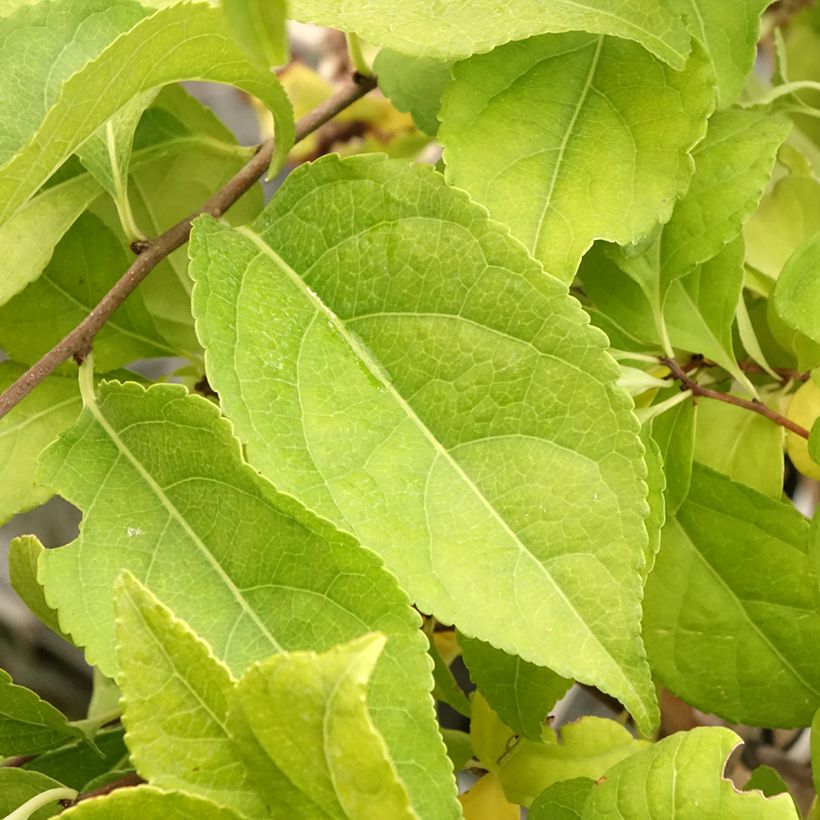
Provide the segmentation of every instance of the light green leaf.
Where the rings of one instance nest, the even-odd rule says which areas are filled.
[[[0,344],[14,360],[31,365],[84,319],[127,268],[133,259],[121,241],[95,216],[86,214],[81,216],[55,249],[54,256],[42,275],[24,291],[0,308]],[[146,307],[142,291],[138,288],[113,315],[94,340],[95,360],[104,372],[143,358],[180,355],[181,351],[166,340]]]
[[[503,723],[496,712],[491,708],[479,690],[474,690],[470,696],[471,708],[470,737],[474,753],[481,766],[491,772],[497,772],[500,762],[508,752],[511,746],[516,740],[515,732]]]
[[[370,710],[420,816],[455,817],[457,810],[449,764],[433,718],[429,666],[416,615],[376,557],[301,508],[294,500],[277,493],[244,462],[229,425],[208,400],[188,395],[180,385],[157,385],[146,391],[136,384],[103,383],[95,400],[86,385],[86,407],[80,419],[42,456],[42,478],[87,513],[77,542],[42,556],[40,574],[49,603],[59,610],[61,625],[86,649],[88,658],[110,676],[115,672],[111,587],[123,568],[129,570],[211,646],[216,657],[238,676],[252,663],[280,650],[322,649],[371,631],[385,632],[389,641],[370,682]],[[185,567],[185,582],[181,584],[179,567]]]
[[[470,717],[470,706],[467,697],[458,684],[447,662],[440,651],[434,637],[425,629],[428,640],[428,651],[433,661],[433,676],[434,682],[433,695],[434,699],[444,702],[465,717]]]
[[[549,712],[568,689],[572,682],[559,676],[550,669],[538,666],[506,653],[482,641],[460,636],[459,641],[471,678],[489,704],[506,724],[517,733],[536,740],[540,739],[545,721]]]
[[[646,522],[649,538],[645,555],[643,575],[644,583],[654,564],[656,555],[660,547],[661,539],[661,531],[666,519],[666,504],[665,497],[668,479],[665,472],[663,458],[660,447],[652,435],[652,428],[650,424],[644,424],[641,431],[641,436],[645,449],[644,459],[647,466],[647,482],[649,491],[648,498],[650,513]]]
[[[640,754],[633,756],[610,769],[603,780],[591,790],[581,817],[585,820],[598,820],[603,817],[622,818],[626,820],[650,820],[673,817],[677,820],[751,820],[799,820],[790,797],[783,795],[770,799],[754,792],[738,792],[730,781],[722,777],[727,755],[742,741],[733,731],[720,727],[700,727],[687,732],[679,732],[662,740]]]
[[[4,670],[0,669],[0,757],[37,753],[53,748],[73,739],[84,736],[80,730],[68,724],[67,719],[61,712],[43,700],[34,692],[24,687],[13,684],[11,678]]]
[[[120,35],[135,26],[147,13],[135,0],[64,0],[58,4],[44,2],[18,8],[10,15],[0,18],[0,95],[12,116],[4,116],[0,125],[0,165],[7,163],[31,140],[50,108],[56,103],[64,83],[107,47]],[[51,167],[50,171],[60,165],[59,160]]]
[[[0,171],[0,222],[4,222],[16,212],[63,161],[112,115],[137,96],[167,84],[189,79],[207,80],[231,84],[259,98],[273,112],[277,128],[276,150],[272,166],[275,170],[282,164],[293,141],[294,128],[291,108],[283,89],[274,76],[247,60],[239,48],[224,32],[225,22],[220,12],[206,5],[185,4],[160,10],[136,25],[65,82],[31,140],[23,147],[16,146]],[[42,88],[34,86],[28,94],[42,94]]]
[[[748,264],[772,279],[776,279],[790,257],[796,250],[820,231],[820,181],[813,177],[791,174],[779,180],[773,189],[761,202],[758,208],[744,226]]]
[[[738,365],[735,355],[732,330],[743,286],[743,271],[744,249],[742,238],[738,237],[715,256],[699,265],[686,275],[670,283],[663,311],[669,338],[674,348],[699,353],[724,368],[743,384],[748,384],[748,378]]]
[[[809,455],[820,465],[820,418],[814,422],[814,423],[810,432],[810,436],[808,442],[808,447]]]
[[[667,411],[655,417],[651,423],[651,435],[659,447],[666,478],[665,500],[667,520],[675,514],[689,493],[695,441],[696,419],[698,408],[692,401],[684,401]],[[670,392],[677,392],[677,388],[673,387]],[[659,400],[663,400],[667,396],[659,396]]]
[[[710,2],[710,0],[679,0],[680,11],[685,15],[691,32],[705,45],[713,64],[718,84],[718,96],[721,107],[726,107],[735,102],[743,89],[746,79],[753,67],[757,52],[761,14],[769,4],[771,0],[735,0],[731,3]]]
[[[0,305],[4,304],[38,276],[48,263],[52,255],[53,249],[82,212],[100,195],[101,189],[96,180],[88,174],[81,174],[47,188],[20,208],[13,217],[0,226],[0,245],[5,249],[0,258]]]
[[[421,57],[411,57],[389,49],[381,49],[373,65],[373,69],[379,79],[379,86],[383,93],[391,100],[398,110],[411,113],[414,121],[421,130],[431,135],[435,135],[439,127],[438,116],[443,90],[451,78],[452,63]]]
[[[210,219],[197,220],[191,247],[196,327],[205,347],[208,376],[248,449],[250,461],[275,483],[379,553],[423,611],[529,661],[594,684],[618,696],[646,730],[655,721],[655,693],[649,682],[636,627],[640,589],[639,566],[646,539],[645,465],[629,398],[615,386],[619,368],[604,354],[605,337],[594,329],[561,284],[544,272],[505,231],[431,170],[369,156],[341,159],[331,156],[294,172],[252,229],[231,230]],[[579,523],[570,533],[564,526],[569,517]]]
[[[529,809],[528,820],[582,820],[584,806],[590,792],[595,784],[593,780],[586,778],[575,778],[570,780],[558,781],[551,786],[534,801]]]
[[[13,589],[40,621],[57,634],[62,634],[59,625],[57,613],[46,602],[42,586],[37,580],[38,560],[45,549],[37,537],[33,535],[24,535],[11,540],[8,550],[8,565],[9,581]]]
[[[766,418],[743,408],[721,402],[708,400],[701,403],[698,410],[694,458],[701,463],[722,473],[737,482],[748,485],[770,497],[781,499],[783,491],[783,429]]]
[[[447,754],[453,764],[454,771],[458,772],[466,768],[468,763],[473,755],[470,737],[468,733],[458,730],[449,729],[442,727],[440,730],[447,749]]]
[[[248,779],[248,774],[228,726],[228,715],[234,695],[234,684],[228,669],[216,659],[208,646],[127,571],[118,580],[114,590],[118,664],[117,682],[123,694],[123,723],[132,761],[139,774],[153,785],[170,790],[178,789],[231,808],[250,817],[261,817],[267,813],[266,805]]]
[[[549,727],[544,728],[542,742],[520,740],[502,760],[498,768],[498,775],[508,799],[528,807],[539,794],[554,783],[579,777],[600,778],[614,765],[648,747],[650,742],[635,739],[625,727],[615,721],[596,717],[584,717],[577,721],[563,725],[559,733]]]
[[[500,4],[492,0],[457,0],[437,0],[433,3],[422,0],[367,0],[354,4],[340,4],[331,0],[291,0],[291,12],[296,19],[354,32],[365,40],[410,55],[442,60],[455,59],[490,50],[498,45],[543,33],[581,30],[597,34],[607,34],[634,40],[676,68],[682,68],[690,49],[689,38],[682,20],[667,3],[659,3],[654,0],[591,0],[583,4],[567,0],[513,0]]]
[[[820,343],[820,276],[818,272],[820,265],[820,230],[815,235],[792,254],[776,283],[773,296],[774,309],[782,321],[790,328],[802,334],[815,343]]]
[[[664,529],[662,547],[647,584],[644,605],[645,638],[654,673],[669,689],[697,708],[737,722],[786,728],[807,725],[820,704],[820,672],[805,648],[820,640],[820,614],[817,603],[817,577],[807,554],[808,523],[789,503],[779,502],[696,463],[689,496]]]
[[[286,25],[287,7],[285,0],[220,0],[221,5],[230,26],[243,49],[267,66],[277,66],[285,64],[288,60],[288,45]]]
[[[698,264],[711,259],[740,234],[743,224],[757,206],[767,185],[778,149],[792,126],[787,120],[760,111],[744,110],[726,110],[712,116],[705,139],[693,150],[696,169],[686,196],[676,205],[672,218],[662,231],[660,242],[660,262],[663,283],[668,283],[690,271]]]
[[[715,105],[710,66],[701,52],[693,56],[686,71],[676,72],[636,44],[613,37],[573,33],[540,37],[514,43],[456,65],[442,103],[440,139],[444,145],[448,182],[465,189],[507,225],[549,272],[566,281],[571,280],[582,256],[596,238],[626,244],[646,238],[660,222],[668,221],[677,198],[685,192],[694,167],[689,152],[704,134],[706,119]]]
[[[291,812],[288,816],[310,816],[357,820],[368,820],[374,817],[408,820],[420,817],[412,808],[385,746],[368,713],[367,685],[386,640],[383,635],[369,634],[318,655],[311,652],[278,654],[250,668],[237,687],[239,710],[235,717],[252,740],[249,747],[239,744],[244,753],[255,752],[247,758],[250,771],[257,774],[255,781],[272,807],[287,802],[287,792],[296,791],[307,804],[301,812]],[[284,778],[285,792],[256,760],[261,752]]]
[[[98,128],[96,132],[79,147],[77,154],[84,165],[115,202],[123,229],[129,240],[144,239],[144,235],[134,221],[128,194],[128,176],[135,131],[145,110],[156,96],[158,90],[153,90],[134,98]]]
[[[0,522],[6,521],[14,514],[34,507],[48,500],[54,493],[35,480],[36,463],[40,451],[68,426],[80,411],[80,399],[76,379],[51,375],[32,393],[0,420],[0,464],[14,465],[14,481],[4,481],[0,487]],[[0,388],[5,389],[23,373],[23,367],[4,361],[0,366]]]
[[[0,767],[0,815],[5,818],[18,808],[29,800],[44,792],[59,788],[62,784],[38,772],[32,772],[16,767],[8,768]],[[61,806],[56,802],[59,797],[55,796],[53,802],[30,815],[31,820],[41,820],[58,814],[61,810]]]
[[[152,786],[142,785],[136,788],[127,788],[116,790],[102,798],[81,801],[78,805],[60,815],[68,820],[112,820],[138,817],[142,820],[190,820],[194,817],[198,820],[245,820],[242,816],[227,808],[201,798],[179,791],[164,791]]]

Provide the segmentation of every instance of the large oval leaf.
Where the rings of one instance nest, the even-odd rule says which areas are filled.
[[[458,812],[450,769],[433,717],[426,643],[407,601],[377,558],[275,490],[244,462],[230,426],[206,400],[188,395],[181,385],[157,385],[147,390],[134,383],[101,385],[98,399],[84,382],[85,409],[76,423],[42,455],[42,479],[86,512],[78,541],[40,556],[40,575],[49,604],[58,610],[62,628],[86,649],[88,658],[110,676],[117,671],[114,647],[113,583],[123,569],[129,570],[201,636],[235,675],[279,650],[321,650],[371,631],[382,631],[389,640],[370,682],[370,710],[420,816],[451,818]]]
[[[195,310],[210,380],[247,445],[250,461],[278,485],[379,552],[421,608],[515,655],[603,688],[621,698],[645,730],[654,722],[655,704],[638,632],[646,488],[641,445],[629,398],[615,386],[619,370],[604,352],[605,340],[559,282],[547,274],[502,227],[430,169],[373,157],[328,158],[296,171],[252,229],[232,230],[208,218],[197,221],[192,246]]]

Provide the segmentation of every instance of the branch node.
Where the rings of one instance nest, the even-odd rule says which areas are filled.
[[[140,255],[149,249],[151,244],[149,240],[143,239],[137,239],[132,242],[129,246],[131,251],[136,255]]]

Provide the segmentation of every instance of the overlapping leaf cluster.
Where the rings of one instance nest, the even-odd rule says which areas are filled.
[[[96,696],[85,720],[71,721],[0,671],[0,757],[0,813],[17,817],[414,818],[547,817],[796,817],[790,797],[737,792],[720,777],[736,736],[709,727],[659,740],[658,683],[697,708],[735,722],[779,728],[809,726],[820,705],[817,531],[783,496],[783,451],[804,476],[820,478],[820,200],[814,76],[804,52],[820,39],[818,15],[810,9],[760,41],[764,0],[723,5],[694,0],[294,2],[140,3],[135,0],[0,0],[0,91],[11,116],[0,122],[0,365],[0,385],[7,386],[86,316],[131,261],[129,245],[160,233],[198,209],[252,154],[178,84],[197,79],[229,84],[258,99],[274,121],[274,173],[284,164],[294,138],[294,114],[321,85],[297,66],[280,82],[270,68],[287,62],[286,17],[333,27],[372,47],[382,90],[419,132],[385,102],[349,115],[391,126],[375,130],[395,157],[435,136],[443,148],[441,169],[371,154],[374,139],[294,169],[265,208],[254,190],[223,219],[197,218],[188,251],[171,253],[104,326],[81,370],[66,362],[0,422],[0,521],[60,494],[84,512],[79,538],[55,551],[26,536],[10,547],[11,583],[41,621],[79,647],[97,670]],[[575,680],[623,703],[634,732],[614,720],[586,717],[556,732],[547,717]],[[173,360],[178,384],[154,384],[128,367],[143,359]],[[470,717],[470,734],[437,727],[434,698]],[[457,800],[453,771],[479,772],[477,784]],[[450,670],[460,656],[476,689],[467,697]],[[771,58],[772,70],[751,75],[757,53]]]

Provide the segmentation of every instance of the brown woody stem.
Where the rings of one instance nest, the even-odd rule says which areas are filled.
[[[259,149],[247,164],[200,208],[153,240],[142,243],[135,249],[140,255],[80,324],[45,354],[0,396],[0,419],[5,415],[63,362],[73,357],[81,361],[89,351],[95,336],[124,301],[159,263],[188,240],[193,221],[198,215],[207,214],[219,218],[264,175],[270,163],[273,152],[273,140],[267,140]],[[297,123],[295,141],[300,141],[377,86],[376,79],[356,74],[347,84]]]
[[[684,367],[674,360],[666,357],[660,357],[659,361],[670,370],[671,375],[686,389],[692,392],[693,397],[701,397],[708,398],[737,406],[759,414],[793,433],[806,439],[809,439],[809,431],[785,417],[771,409],[761,402],[754,400],[748,400],[702,386],[690,378]]]

